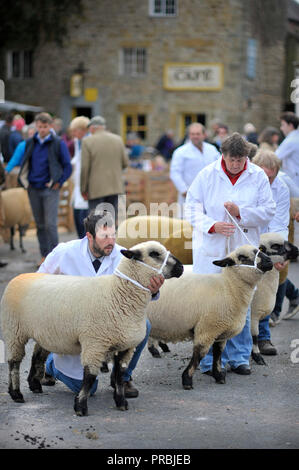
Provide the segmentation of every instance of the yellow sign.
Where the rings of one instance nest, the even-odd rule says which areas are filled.
[[[97,100],[98,98],[98,89],[96,88],[86,88],[84,92],[84,97],[86,101],[93,102]]]
[[[83,93],[83,76],[80,74],[73,74],[70,81],[70,96],[75,97],[80,97]]]
[[[219,63],[168,63],[164,65],[164,88],[168,90],[181,90],[216,91],[223,88],[223,64]]]

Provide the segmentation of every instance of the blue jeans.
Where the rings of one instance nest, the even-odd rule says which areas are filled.
[[[80,239],[84,238],[85,234],[84,222],[83,222],[86,217],[87,217],[88,213],[88,209],[74,209],[76,208],[73,209],[74,221],[75,225],[78,236],[79,240]]]
[[[270,340],[271,338],[271,336],[269,324],[270,315],[269,315],[259,322],[259,332],[258,339],[259,341],[264,340]]]
[[[28,195],[37,229],[37,235],[41,256],[45,257],[55,248],[58,243],[58,230],[57,226],[59,199],[59,190],[53,190],[49,188],[39,189],[28,187]]]
[[[221,362],[221,367],[224,368],[227,362],[231,367],[235,368],[243,364],[245,365],[249,365],[249,360],[251,355],[252,347],[252,339],[250,327],[250,323],[251,311],[250,306],[246,315],[246,320],[245,325],[242,331],[236,336],[228,340],[224,349],[222,353]],[[212,350],[212,346],[208,353],[200,362],[200,369],[202,373],[212,369],[213,357]]]
[[[298,297],[299,293],[299,289],[295,287],[293,283],[287,278],[284,283],[280,284],[276,295],[276,301],[275,306],[273,312],[274,312],[279,316],[281,312],[284,299],[284,297],[287,297],[289,301],[295,300]]]
[[[49,353],[46,363],[46,373],[51,375],[62,382],[75,393],[79,393],[82,387],[83,380],[77,379],[72,378],[67,376],[54,367],[53,353]],[[148,340],[148,338],[151,329],[151,325],[148,319],[146,321],[146,335],[143,341],[137,346],[132,358],[126,370],[123,375],[123,381],[125,382],[129,381],[134,370],[137,364],[141,354]],[[96,380],[93,385],[90,392],[91,395],[95,393],[98,385],[98,380]]]

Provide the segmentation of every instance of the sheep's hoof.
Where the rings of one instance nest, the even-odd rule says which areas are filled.
[[[267,364],[260,353],[253,353],[252,351],[252,359],[259,365],[264,365],[266,366]]]
[[[88,414],[88,408],[86,403],[79,402],[79,400],[78,396],[75,397],[74,406],[74,410],[77,416],[87,416]]]
[[[109,368],[106,362],[103,362],[102,366],[100,367],[100,371],[103,373],[107,373],[109,372]]]
[[[19,390],[15,390],[9,389],[9,391],[8,391],[13,401],[17,402],[18,403],[24,403],[25,401],[22,394]]]
[[[119,406],[117,406],[117,409],[121,411],[127,411],[128,407],[129,408],[127,400],[125,400],[125,403],[123,405]]]
[[[226,382],[226,371],[221,371],[223,372],[218,372],[213,374],[214,377],[217,384],[225,384]]]
[[[31,379],[29,383],[29,389],[34,393],[43,393],[42,387],[39,380],[35,379]]]
[[[193,384],[192,377],[190,377],[186,371],[187,370],[185,370],[182,375],[182,383],[183,387],[185,390],[189,390],[193,389]]]
[[[193,386],[191,385],[185,385],[183,384],[184,391],[185,390],[192,390],[193,388]]]
[[[160,342],[158,343],[164,353],[171,352],[167,344],[162,342]]]
[[[150,346],[149,348],[148,346],[148,349],[151,354],[154,358],[161,358],[161,356],[159,352],[154,346]]]

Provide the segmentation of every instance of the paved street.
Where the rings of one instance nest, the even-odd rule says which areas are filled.
[[[7,364],[0,363],[0,449],[33,449],[37,448],[56,449],[228,449],[299,449],[299,314],[290,320],[283,321],[272,330],[272,340],[279,350],[279,356],[266,358],[268,367],[252,364],[252,375],[244,377],[228,372],[225,386],[216,384],[214,379],[197,371],[194,378],[194,390],[184,391],[181,385],[181,373],[191,354],[191,343],[170,345],[171,352],[163,355],[162,359],[154,359],[145,349],[136,371],[134,382],[140,392],[139,398],[129,400],[129,409],[126,413],[116,410],[109,382],[109,374],[101,374],[100,386],[95,396],[89,399],[89,417],[77,417],[73,410],[73,395],[63,384],[58,383],[53,387],[44,387],[44,394],[31,394],[26,382],[33,342],[29,342],[26,349],[27,353],[21,368],[21,387],[25,400],[24,404],[13,403],[7,392]],[[0,259],[8,261],[8,266],[0,269],[0,295],[11,278],[22,272],[33,272],[39,257],[35,236],[31,233],[23,240],[28,253],[22,254],[18,248],[11,253],[7,244],[0,244]],[[298,285],[299,262],[290,264],[289,278]],[[60,233],[60,242],[73,238],[74,234]],[[294,348],[297,339],[298,352]],[[285,300],[284,311],[289,303]],[[296,237],[298,245],[298,223]]]

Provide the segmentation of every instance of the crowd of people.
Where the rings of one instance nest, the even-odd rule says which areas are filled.
[[[178,200],[182,207],[181,216],[189,219],[193,227],[193,271],[199,273],[211,273],[220,270],[212,262],[215,258],[224,257],[235,248],[249,240],[258,247],[260,233],[277,232],[290,241],[294,241],[294,221],[299,222],[299,208],[294,209],[292,202],[299,198],[299,119],[294,113],[286,112],[280,116],[280,130],[273,127],[267,127],[258,134],[254,125],[248,122],[244,127],[244,133],[231,132],[226,124],[214,120],[208,132],[202,123],[192,123],[181,145],[175,143],[173,130],[167,129],[152,148],[145,147],[136,133],[129,133],[126,143],[117,135],[107,130],[104,117],[96,116],[90,119],[84,115],[74,118],[64,133],[61,119],[44,112],[37,115],[34,122],[27,126],[21,116],[8,115],[0,130],[2,161],[6,175],[19,166],[18,176],[19,184],[27,190],[36,226],[41,257],[39,272],[73,275],[98,276],[112,273],[120,260],[120,246],[116,243],[118,195],[125,193],[122,171],[129,166],[144,168],[142,157],[151,162],[151,169],[169,169],[170,177],[178,191]],[[292,318],[299,310],[299,290],[288,278],[288,263],[275,263],[275,268],[281,273],[275,308],[271,314],[260,322],[258,343],[261,354],[275,355],[278,351],[271,341],[270,327],[279,324],[283,301],[286,296],[290,304],[285,319]],[[222,356],[224,368],[228,363],[232,371],[241,375],[251,374],[250,359],[252,344],[249,307],[245,326],[240,334],[228,341]],[[77,394],[80,389],[84,375],[79,356],[62,357],[51,353],[48,358],[44,384],[53,384],[57,378]],[[57,221],[60,188],[70,176],[73,180],[72,202],[77,239],[59,245]],[[150,332],[150,325],[148,321],[146,336],[135,352],[133,359],[123,374],[126,396],[132,398],[138,396],[138,390],[132,385],[132,375]],[[160,276],[153,276],[150,287],[153,302],[159,297],[159,289],[165,280]],[[201,373],[211,373],[212,356],[212,350],[200,363]],[[102,209],[106,203],[109,210]],[[201,211],[193,210],[200,207]]]

